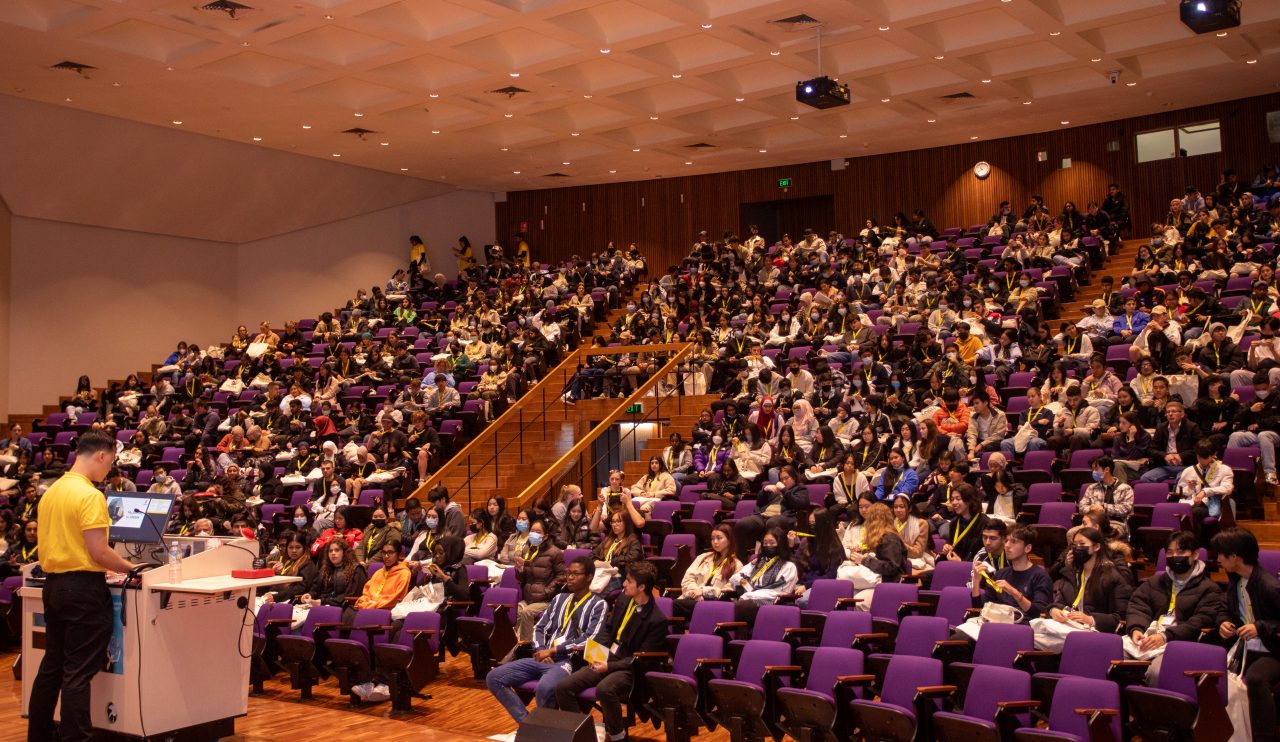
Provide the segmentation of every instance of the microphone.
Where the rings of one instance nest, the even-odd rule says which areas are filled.
[[[157,537],[157,542],[163,544],[163,535],[153,521],[148,517],[148,513],[138,508],[133,508],[131,512],[133,513],[142,515],[144,522],[148,524]]]

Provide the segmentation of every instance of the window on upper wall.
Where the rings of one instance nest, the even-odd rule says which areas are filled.
[[[1179,156],[1187,157],[1221,152],[1221,133],[1219,121],[1210,121],[1139,133],[1136,136],[1136,148],[1139,163],[1175,158]]]

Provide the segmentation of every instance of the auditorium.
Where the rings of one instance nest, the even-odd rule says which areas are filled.
[[[1280,2],[1252,0],[7,0],[0,2],[0,690],[0,740],[396,740],[528,742],[929,742],[1277,740],[1280,687],[1280,75]]]

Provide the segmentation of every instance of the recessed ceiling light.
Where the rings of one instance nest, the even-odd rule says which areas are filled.
[[[840,134],[839,137],[840,139],[848,138],[848,135],[846,134]]]
[[[410,169],[406,167],[401,167],[400,170],[403,171],[407,171]]]
[[[562,165],[569,165],[572,163],[569,161],[562,161]]]
[[[516,170],[518,171],[513,171],[512,170],[513,174],[517,175],[521,174],[522,171],[520,171]]]
[[[800,117],[797,115],[796,116],[792,116],[791,115],[790,120],[796,121],[794,120],[799,120]]]
[[[971,142],[973,140],[978,140],[979,138],[979,137],[975,135],[976,136],[971,136],[970,138]]]
[[[1069,125],[1071,121],[1067,120],[1061,120],[1060,123],[1062,125]]]
[[[71,97],[67,97],[63,100],[66,102],[71,102],[72,100],[72,98]]]
[[[506,118],[512,118],[514,114],[512,113],[505,113],[504,116]]]
[[[734,99],[736,100],[735,101],[740,103],[745,101],[745,97],[738,97]]]
[[[1256,64],[1258,60],[1255,57],[1254,59],[1250,59],[1246,60],[1246,64]]]
[[[637,153],[641,151],[639,148],[633,148],[632,151],[633,153]]]
[[[672,76],[673,79],[678,79],[682,78],[682,74],[678,73],[673,73]]]
[[[177,125],[182,125],[184,121],[178,120],[172,120],[172,124]]]
[[[308,130],[312,128],[312,126],[307,124],[303,124],[302,127],[304,130]]]
[[[758,149],[759,153],[767,153],[767,149]]]
[[[1032,103],[1032,101],[1023,101],[1022,105],[1031,105]]]
[[[169,72],[175,71],[175,68],[171,66],[167,66],[169,67],[166,67],[166,71],[171,71]]]
[[[653,115],[649,117],[649,119],[654,121],[659,120],[659,116],[655,115]]]
[[[990,79],[982,79],[981,82],[985,84],[991,83],[993,81]]]
[[[253,137],[253,141],[258,142],[262,141],[262,137]]]
[[[244,41],[240,43],[242,47],[248,47],[252,44],[248,41]]]
[[[942,60],[945,58],[944,55],[935,55],[934,58],[936,60]]]
[[[886,25],[883,25],[878,28],[881,32],[890,30],[890,26]]]
[[[781,52],[780,50],[775,50],[770,52],[771,57],[772,56],[778,56],[782,53]]]
[[[607,54],[611,53],[611,49],[607,48],[603,48],[599,50],[601,54]]]
[[[890,102],[891,99],[889,98],[882,98],[881,101],[882,103],[886,103]]]
[[[518,72],[511,72],[510,74],[509,72],[511,78],[516,78],[520,77],[520,73]]]
[[[332,156],[336,158],[340,158],[341,156],[341,154],[337,153],[333,153]]]
[[[1103,58],[1099,57],[1094,57],[1096,58],[1091,58],[1090,62],[1101,62]]]
[[[1135,81],[1131,81],[1126,83],[1126,86],[1131,87],[1135,87],[1138,83]]]
[[[927,123],[936,123],[936,119],[927,119]]]
[[[580,136],[580,132],[571,132],[571,136],[575,137]]]
[[[380,142],[380,145],[383,146],[390,146],[390,142],[382,141],[384,142]]]
[[[117,82],[113,82],[112,85],[114,87],[121,87],[121,83]]]
[[[583,95],[584,99],[592,99],[594,95],[590,94],[585,94]]]
[[[1056,31],[1048,33],[1051,37],[1055,37],[1061,35],[1061,31]]]
[[[1224,31],[1216,33],[1218,34],[1215,35],[1220,38],[1228,36],[1228,32]]]
[[[617,172],[617,170],[609,170],[609,173],[612,174],[616,174]]]
[[[440,94],[436,93],[430,93],[429,96],[431,98],[438,98]]]
[[[441,133],[440,130],[431,130],[431,132],[433,135],[437,135]]]
[[[364,114],[360,112],[353,113],[355,117],[362,117],[365,115]]]
[[[503,147],[499,149],[501,150],[499,151],[505,152],[509,151],[509,148],[505,147]]]
[[[334,16],[332,15],[325,15],[324,18],[326,20],[334,20]]]
[[[700,26],[704,29],[711,29],[714,25],[710,23],[705,23]]]

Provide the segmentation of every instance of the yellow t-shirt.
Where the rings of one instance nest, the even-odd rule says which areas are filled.
[[[964,342],[958,339],[954,343],[961,360],[968,365],[973,365],[976,358],[976,354],[984,344],[976,336],[971,334]]]
[[[38,502],[38,535],[42,568],[49,573],[59,573],[75,571],[107,571],[90,558],[83,533],[86,529],[109,528],[111,522],[106,505],[106,498],[86,476],[73,472],[68,472],[56,481]]]

